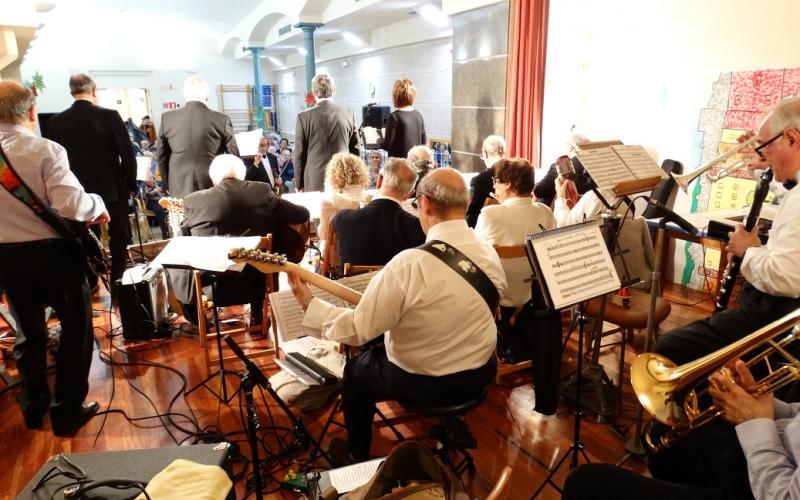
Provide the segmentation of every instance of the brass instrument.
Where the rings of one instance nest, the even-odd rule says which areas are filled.
[[[705,403],[711,399],[705,394],[708,377],[716,371],[726,370],[725,365],[750,352],[763,347],[763,351],[747,361],[748,368],[763,361],[766,367],[768,374],[758,381],[751,394],[759,395],[770,393],[791,382],[800,379],[800,361],[786,351],[785,346],[800,338],[800,308],[724,348],[678,367],[666,358],[654,353],[644,353],[638,356],[631,367],[631,379],[633,388],[641,404],[662,426],[653,423],[644,430],[643,441],[649,449],[656,452],[670,445],[687,433],[719,417],[725,412],[713,403]],[[772,354],[780,354],[787,363],[776,364]],[[788,330],[792,330],[779,339]]]
[[[684,192],[688,192],[688,187],[691,182],[708,171],[712,168],[725,161],[745,148],[755,146],[758,136],[754,136],[699,168],[688,174],[680,175],[670,174]],[[740,160],[732,165],[721,170],[717,174],[707,176],[711,182],[715,182],[728,176],[734,172],[746,166],[748,162]]]

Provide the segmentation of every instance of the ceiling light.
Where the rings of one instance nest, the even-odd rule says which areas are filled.
[[[300,55],[305,56],[307,55],[307,51],[305,47],[299,47],[298,46],[297,51]]]
[[[269,61],[273,64],[280,67],[284,67],[285,65],[277,58],[273,56],[268,56]]]
[[[352,45],[360,47],[365,45],[365,42],[361,38],[354,34],[348,31],[342,31],[342,38],[346,41]]]
[[[440,26],[446,26],[448,23],[448,19],[439,8],[429,3],[426,3],[421,6],[419,11],[421,16],[427,21],[435,25]]]

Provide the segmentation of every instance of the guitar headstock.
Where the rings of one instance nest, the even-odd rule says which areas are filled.
[[[162,208],[176,210],[182,210],[184,207],[184,201],[182,198],[170,197],[161,197],[158,201],[158,203]]]
[[[287,271],[288,260],[285,255],[258,250],[241,248],[231,249],[228,255],[229,259],[235,262],[249,264],[264,273],[270,273]]]

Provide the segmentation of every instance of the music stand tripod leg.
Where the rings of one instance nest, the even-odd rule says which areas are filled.
[[[235,391],[228,398],[227,386],[225,376],[232,375],[239,377],[239,373],[225,369],[224,365],[221,330],[216,301],[212,308],[212,312],[215,325],[219,369],[213,372],[200,382],[188,390],[185,394],[187,396],[202,386],[205,388],[221,401],[229,405],[235,395]],[[219,375],[222,392],[221,396],[207,385],[211,380]],[[217,278],[217,274],[207,274],[211,279],[212,295],[217,298],[216,282]],[[205,321],[205,317],[197,319],[199,321]],[[202,300],[199,296],[196,300]]]
[[[578,311],[578,351],[577,362],[576,397],[574,417],[573,442],[563,455],[555,467],[551,469],[548,475],[533,494],[531,499],[535,498],[548,484],[559,492],[563,491],[553,481],[553,477],[558,471],[568,458],[570,458],[570,471],[578,466],[579,456],[582,455],[586,463],[590,462],[589,458],[580,439],[581,422],[583,415],[581,404],[582,377],[583,359],[583,344],[587,319],[584,312],[584,303],[580,303]]]
[[[261,477],[261,465],[258,450],[257,432],[261,426],[256,412],[253,394],[253,389],[256,385],[249,373],[245,372],[241,377],[241,388],[245,395],[247,414],[247,420],[248,424],[247,433],[249,445],[251,449],[251,458],[253,466],[253,474],[255,495],[257,500],[263,500],[263,485]],[[248,490],[245,495],[249,494]]]

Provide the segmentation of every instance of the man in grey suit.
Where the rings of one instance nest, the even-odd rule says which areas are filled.
[[[316,106],[299,113],[297,117],[295,139],[295,181],[298,191],[323,191],[326,164],[335,153],[347,151],[354,154],[358,154],[357,146],[358,142],[354,113],[349,109],[334,104],[331,99],[335,92],[335,83],[330,75],[318,74],[312,79],[312,92],[316,99]]]
[[[212,187],[212,182],[208,175],[208,169],[214,157],[220,154],[229,153],[238,156],[239,152],[234,138],[232,124],[227,115],[211,110],[207,106],[209,91],[209,84],[198,76],[192,76],[187,79],[184,86],[185,107],[162,114],[157,153],[157,159],[163,183],[173,197],[182,198],[196,191]]]

